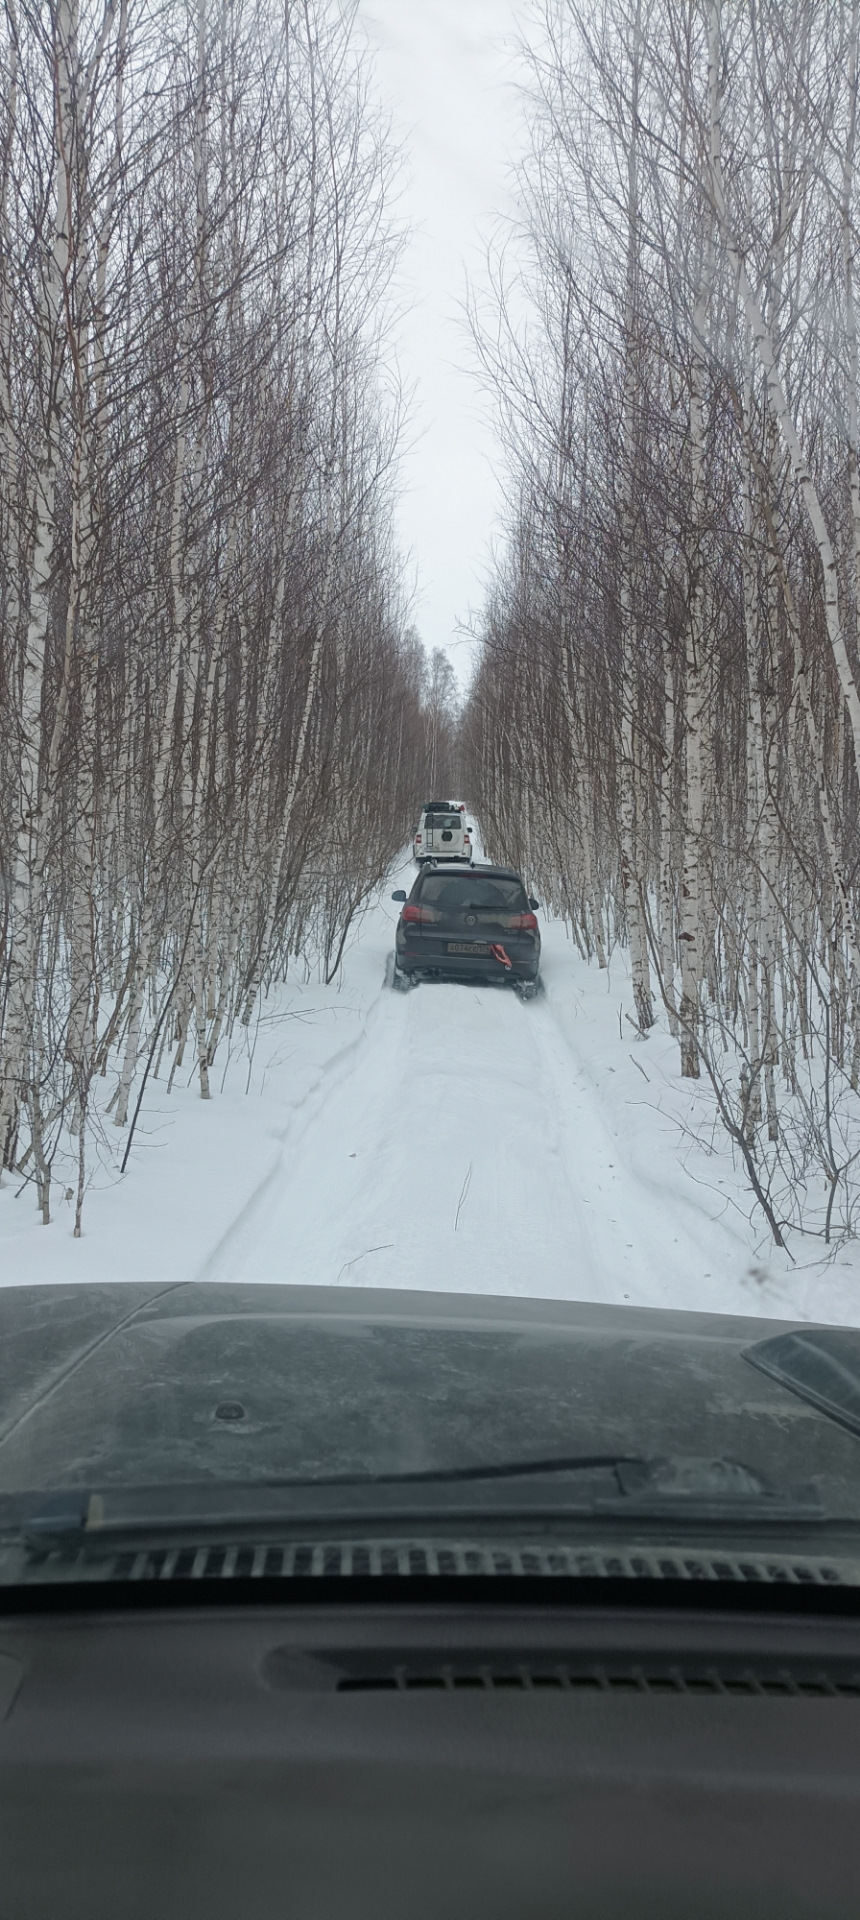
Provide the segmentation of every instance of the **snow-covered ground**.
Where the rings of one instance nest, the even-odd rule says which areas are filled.
[[[412,881],[411,864],[391,879],[360,923],[335,986],[293,977],[265,1000],[256,1026],[217,1064],[210,1103],[200,1102],[193,1079],[168,1097],[164,1080],[150,1083],[125,1177],[117,1174],[125,1139],[107,1121],[85,1206],[83,1238],[72,1238],[73,1204],[56,1185],[52,1226],[40,1225],[31,1186],[18,1195],[8,1175],[0,1192],[1,1281],[259,1279],[579,1298],[860,1323],[860,1247],[850,1243],[825,1261],[817,1241],[796,1241],[791,1259],[774,1248],[714,1119],[709,1088],[679,1080],[677,1047],[660,1025],[643,1044],[624,1017],[631,999],[623,954],[604,972],[584,964],[561,924],[542,917],[544,996],[528,1006],[503,989],[432,983],[400,996],[382,984],[397,915],[390,889]]]

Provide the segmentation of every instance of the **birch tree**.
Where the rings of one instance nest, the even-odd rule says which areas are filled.
[[[0,91],[0,864],[5,887],[0,953],[0,1139],[18,1189],[33,1180],[47,1221],[54,1159],[74,1160],[79,1232],[92,1127],[110,1113],[125,1165],[147,1076],[173,1084],[189,1048],[201,1096],[214,1096],[213,1063],[233,1028],[300,953],[332,977],[356,913],[406,839],[427,762],[420,661],[410,640],[391,519],[402,402],[385,369],[388,288],[401,239],[389,208],[391,153],[351,14],[324,0],[190,0],[179,9],[144,0],[9,0]],[[348,875],[334,850],[343,804],[361,813],[366,829]]]
[[[523,55],[529,127],[519,177],[519,285],[500,258],[473,315],[483,377],[495,397],[508,474],[508,541],[486,604],[481,657],[463,723],[471,794],[502,858],[522,854],[513,824],[528,811],[531,874],[589,955],[582,901],[596,895],[596,921],[629,947],[631,1020],[644,1037],[637,908],[661,1012],[678,1042],[681,1075],[702,1073],[771,1233],[854,1231],[860,1066],[856,834],[860,822],[856,264],[858,6],[818,10],[807,0],[732,10],[716,0],[609,0],[597,11],[549,0],[529,13]],[[566,652],[570,674],[549,667]],[[505,747],[527,737],[530,755]]]

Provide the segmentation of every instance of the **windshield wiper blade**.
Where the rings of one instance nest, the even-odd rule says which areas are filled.
[[[730,1461],[650,1460],[628,1455],[589,1455],[374,1475],[254,1482],[205,1482],[0,1497],[0,1537],[24,1539],[35,1548],[74,1537],[82,1541],[165,1532],[176,1534],[340,1526],[382,1527],[492,1519],[500,1523],[583,1522],[601,1517],[616,1521],[672,1518],[685,1524],[750,1520],[756,1524],[860,1522],[860,1513],[837,1515],[824,1508],[815,1488],[772,1490],[742,1464]],[[523,1491],[514,1498],[510,1481]]]
[[[395,1470],[378,1474],[358,1473],[272,1481],[265,1483],[284,1488],[406,1486],[438,1486],[514,1480],[568,1474],[607,1473],[615,1478],[618,1494],[632,1499],[647,1491],[674,1497],[743,1500],[776,1499],[777,1491],[742,1462],[721,1458],[647,1456],[624,1453],[602,1453],[473,1463],[461,1466]],[[799,1491],[793,1488],[786,1497],[795,1500]],[[800,1492],[805,1501],[811,1494],[806,1486]]]
[[[727,1459],[673,1458],[613,1453],[588,1455],[552,1456],[543,1459],[477,1463],[464,1467],[403,1470],[377,1475],[330,1476],[323,1480],[304,1482],[306,1486],[377,1488],[491,1487],[514,1481],[524,1482],[591,1474],[607,1476],[609,1484],[588,1494],[585,1501],[566,1502],[594,1513],[611,1508],[639,1506],[649,1511],[688,1508],[706,1514],[755,1510],[758,1514],[821,1517],[821,1503],[816,1489],[805,1486],[784,1491],[772,1487],[743,1463]],[[295,1482],[278,1482],[282,1487],[299,1484]]]
[[[523,1478],[555,1473],[613,1470],[623,1466],[647,1466],[647,1461],[639,1455],[596,1454],[571,1456],[551,1456],[541,1459],[478,1463],[457,1467],[394,1470],[377,1474],[369,1473],[340,1474],[298,1479],[279,1479],[266,1484],[284,1487],[418,1485],[454,1484],[486,1480]]]
[[[537,1476],[605,1472],[616,1475],[620,1492],[631,1496],[647,1484],[680,1493],[704,1493],[748,1497],[772,1496],[772,1489],[753,1471],[739,1462],[722,1459],[654,1457],[624,1453],[598,1453],[470,1463],[462,1466],[387,1470],[377,1473],[365,1471],[269,1478],[247,1483],[247,1489],[309,1490],[331,1488],[439,1485],[533,1478]],[[67,1501],[73,1507],[88,1496],[75,1489],[46,1496],[46,1514],[54,1501],[59,1514]],[[200,1485],[209,1490],[213,1483],[201,1481]],[[224,1486],[238,1486],[246,1483],[229,1482]]]

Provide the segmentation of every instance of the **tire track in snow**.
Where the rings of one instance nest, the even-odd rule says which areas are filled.
[[[670,1185],[644,1178],[631,1162],[624,1125],[595,1078],[588,1031],[579,1050],[562,1002],[554,1006],[552,953],[546,953],[549,992],[525,1007],[507,988],[426,982],[406,996],[383,987],[385,948],[390,945],[392,921],[371,916],[358,944],[371,998],[359,1032],[321,1068],[310,1091],[285,1119],[277,1160],[199,1271],[198,1277],[395,1287],[661,1304],[714,1305],[702,1293],[709,1220],[698,1237]],[[378,962],[376,993],[367,977]]]
[[[583,1291],[583,1267],[593,1273],[587,1222],[569,1175],[554,1099],[534,1030],[538,1007],[524,1007],[506,990],[427,982],[407,997],[382,990],[364,1031],[363,1044],[343,1051],[336,1072],[322,1075],[318,1096],[289,1128],[278,1163],[210,1260],[200,1277],[232,1277],[546,1295],[566,1297]]]
[[[557,1113],[568,1177],[577,1191],[577,1210],[587,1218],[588,1263],[582,1262],[582,1283],[574,1297],[655,1305],[661,1293],[659,1264],[655,1264],[650,1244],[643,1242],[639,1183],[624,1168],[622,1144],[612,1130],[586,1072],[555,1015],[550,998],[540,1005],[535,1037],[541,1051],[547,1091]]]
[[[245,1269],[254,1256],[254,1247],[266,1228],[271,1212],[278,1210],[284,1188],[288,1184],[290,1159],[309,1126],[314,1127],[339,1088],[357,1069],[357,1063],[381,1013],[380,1001],[374,1001],[364,1019],[359,1032],[334,1053],[322,1066],[298,1106],[290,1109],[281,1127],[274,1130],[274,1137],[280,1141],[280,1152],[227,1230],[211,1249],[195,1276],[197,1280],[224,1280],[241,1277],[254,1278]]]

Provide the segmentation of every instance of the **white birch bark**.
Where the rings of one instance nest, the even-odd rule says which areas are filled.
[[[706,376],[705,347],[708,311],[714,272],[714,243],[712,221],[708,220],[693,320],[693,343],[689,406],[690,436],[692,537],[694,554],[689,613],[685,634],[684,721],[685,742],[684,842],[679,935],[681,983],[679,1023],[682,1076],[694,1078],[699,1076],[700,991],[702,976],[702,915],[700,866],[703,818],[703,717],[706,697],[705,650],[705,531],[707,511],[703,409]],[[709,62],[717,56],[709,46]]]
[[[275,842],[275,856],[270,883],[269,898],[264,930],[247,985],[242,1014],[242,1024],[249,1026],[254,1005],[268,959],[277,910],[279,888],[294,810],[304,767],[307,738],[318,687],[326,632],[326,616],[334,564],[333,545],[329,559],[326,586],[314,636],[304,702],[288,785]]]
[[[736,275],[754,348],[765,378],[768,403],[787,452],[816,543],[821,569],[826,630],[850,726],[855,770],[860,782],[860,693],[847,652],[840,605],[838,568],[830,530],[776,363],[771,335],[751,284],[728,216],[722,175],[721,134],[717,50],[710,64],[710,138],[709,179],[714,206],[720,221],[730,262]],[[710,0],[710,37],[715,50],[719,49],[721,0]]]
[[[646,937],[642,916],[635,796],[634,732],[637,691],[637,645],[634,588],[635,565],[637,368],[636,363],[637,290],[639,237],[638,120],[639,65],[641,56],[641,10],[637,0],[634,33],[631,119],[627,137],[626,222],[628,227],[624,317],[624,376],[621,444],[619,610],[621,628],[620,821],[621,866],[630,953],[634,1001],[639,1029],[644,1033],[655,1023]]]
[[[760,968],[760,948],[761,882],[755,855],[762,804],[763,782],[763,751],[761,739],[761,714],[758,680],[758,654],[759,644],[756,570],[752,544],[753,517],[749,467],[744,468],[744,528],[742,554],[743,597],[746,652],[746,829],[750,860],[745,891],[748,935],[746,1014],[748,1026],[747,1045],[750,1058],[750,1071],[745,1093],[747,1135],[751,1138],[761,1117],[761,1066],[762,1054],[759,986]]]
[[[675,991],[677,959],[673,889],[673,861],[672,828],[674,805],[675,741],[675,699],[673,666],[668,636],[664,631],[662,640],[663,690],[663,735],[660,786],[660,841],[659,920],[662,990],[667,1009],[670,1032],[677,1038],[678,1026],[675,1005]]]
[[[13,505],[18,487],[18,454],[10,379],[14,325],[12,275],[3,272],[0,276],[0,427],[2,431],[3,473],[3,516],[2,535],[5,553],[6,593],[5,620],[14,644],[17,639],[20,616],[20,545]],[[5,258],[11,258],[10,209],[15,190],[12,179],[12,157],[18,129],[18,93],[19,27],[16,0],[7,0],[6,12],[9,25],[9,34],[6,52],[7,65],[3,102],[4,142],[0,183],[0,242]],[[0,1130],[0,1179],[3,1165],[3,1136]]]
[[[12,863],[9,990],[5,1021],[0,1102],[0,1167],[7,1155],[16,1130],[19,1098],[28,1098],[31,1126],[38,1126],[35,1081],[26,1082],[26,1054],[35,1043],[36,931],[40,918],[42,878],[42,697],[56,535],[55,506],[65,385],[62,375],[53,381],[42,440],[34,460],[32,543],[19,720],[20,755]],[[60,351],[64,296],[70,256],[70,194],[69,161],[74,88],[72,65],[76,35],[76,0],[57,0],[55,35],[54,143],[51,228],[42,275],[42,318],[46,351]],[[48,1222],[47,1200],[43,1200],[43,1218]]]
[[[79,452],[77,468],[79,503],[73,506],[81,530],[71,563],[70,620],[80,593],[80,717],[74,827],[73,891],[69,941],[70,996],[67,1053],[76,1080],[70,1132],[83,1131],[86,1093],[94,1066],[98,993],[95,941],[95,843],[96,827],[95,722],[97,642],[93,632],[90,599],[100,531],[97,469],[104,460],[103,425],[108,373],[105,337],[107,268],[122,163],[124,124],[123,93],[128,36],[128,0],[119,0],[115,63],[112,158],[96,246],[95,269],[92,278],[92,314],[86,316],[77,350],[79,393]],[[80,1209],[83,1197],[85,1145],[80,1145],[76,1234],[80,1234]],[[106,7],[105,27],[114,10]]]
[[[154,851],[153,865],[159,864],[162,818],[178,703],[181,698],[181,668],[188,617],[184,572],[183,498],[189,461],[191,365],[196,344],[194,322],[200,308],[206,198],[202,176],[205,170],[205,0],[197,0],[197,60],[194,126],[195,227],[194,263],[183,320],[173,481],[168,548],[168,573],[170,589],[170,660],[153,784]],[[146,982],[152,957],[154,926],[154,888],[150,884],[143,904],[125,1047],[114,1122],[121,1128],[127,1124],[130,1092],[137,1061]]]

